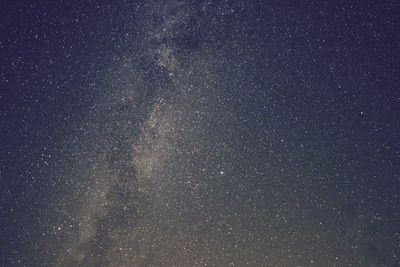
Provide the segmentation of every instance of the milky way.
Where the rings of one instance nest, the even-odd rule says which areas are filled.
[[[113,7],[96,3],[89,7],[76,8],[78,13],[95,12],[96,16],[83,16],[83,25],[93,19],[95,26],[82,27],[81,38],[95,38],[93,49],[82,46],[74,56],[78,62],[75,66],[78,79],[65,86],[71,99],[79,99],[79,104],[66,104],[53,112],[70,113],[46,133],[53,145],[41,145],[39,156],[29,161],[41,171],[29,171],[29,177],[45,177],[38,185],[34,216],[27,213],[27,223],[17,219],[28,234],[21,249],[14,249],[7,261],[11,266],[104,266],[394,266],[399,262],[399,202],[398,195],[399,147],[394,134],[399,124],[390,119],[399,103],[388,90],[369,105],[369,96],[356,89],[369,82],[368,75],[358,75],[372,66],[365,57],[357,63],[348,57],[354,46],[333,29],[348,26],[329,13],[333,8],[323,4],[310,7],[228,1],[217,3],[202,1],[171,1],[124,3]],[[112,21],[108,34],[101,34],[102,23],[109,18],[106,10],[110,10]],[[349,8],[344,5],[337,13],[346,21]],[[75,69],[68,66],[68,53],[61,68]],[[380,121],[380,112],[386,112],[385,119]],[[82,23],[77,16],[75,23]]]

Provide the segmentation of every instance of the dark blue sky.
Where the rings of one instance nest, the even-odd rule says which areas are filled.
[[[0,14],[0,266],[149,266],[169,265],[332,266],[396,266],[400,263],[399,199],[400,175],[399,6],[393,1],[238,1],[121,1],[117,3],[94,1],[45,1],[41,3],[2,1]]]

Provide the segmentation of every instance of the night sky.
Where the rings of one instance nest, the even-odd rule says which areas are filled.
[[[0,5],[0,266],[320,266],[400,266],[400,9],[397,1],[243,1],[152,0],[144,1],[19,1],[3,0]]]

